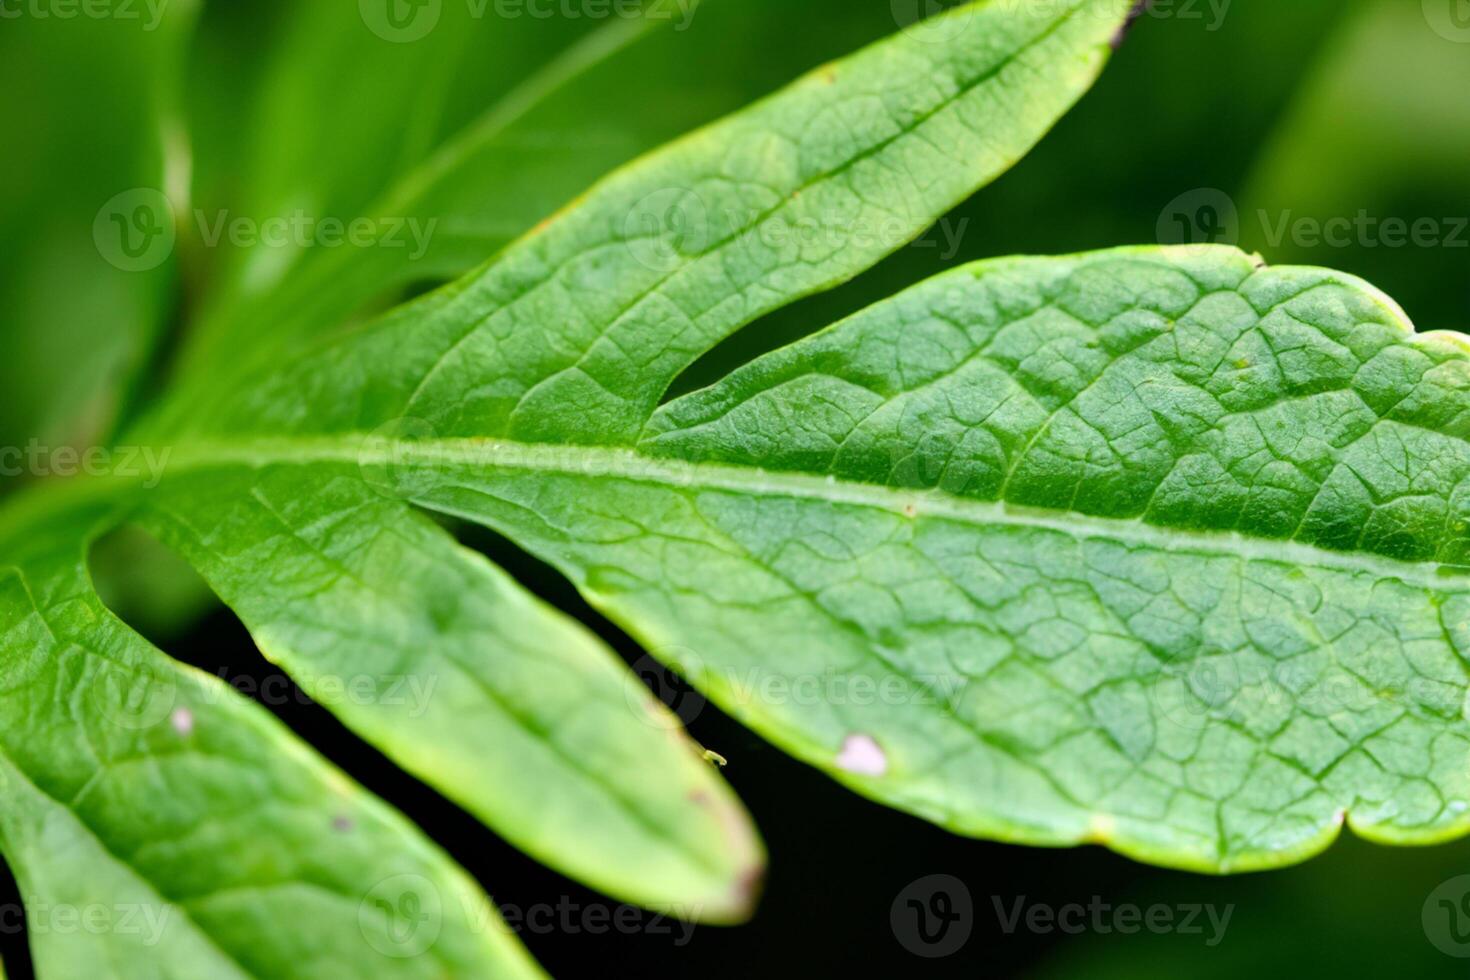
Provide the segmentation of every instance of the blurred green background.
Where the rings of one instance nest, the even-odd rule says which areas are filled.
[[[368,29],[360,5],[340,0],[140,0],[102,16],[60,16],[57,0],[0,0],[0,395],[0,446],[107,444],[147,425],[164,390],[209,384],[218,371],[352,325],[381,307],[466,271],[623,160],[769,92],[801,72],[905,26],[934,0],[707,0],[685,20],[678,4],[643,21],[479,16],[462,0],[444,0],[437,29],[406,44]],[[709,382],[739,363],[961,261],[1017,253],[1061,253],[1130,243],[1226,240],[1260,252],[1269,262],[1332,266],[1364,277],[1398,300],[1421,329],[1470,329],[1470,2],[1452,0],[1163,0],[1139,21],[1096,89],[1025,162],[867,275],[781,312],[731,338],[687,372],[680,391]],[[1220,881],[1155,871],[1097,852],[1036,852],[958,840],[840,793],[709,713],[693,729],[709,745],[740,743],[748,760],[730,774],[770,838],[776,870],[764,913],[747,931],[700,934],[688,949],[620,947],[649,972],[748,976],[785,943],[801,943],[819,975],[886,964],[927,974],[1236,978],[1245,970],[1464,977],[1470,964],[1437,948],[1424,908],[1439,884],[1470,872],[1470,844],[1400,852],[1347,842],[1304,868]],[[95,562],[102,586],[125,617],[205,665],[251,656],[228,618],[213,614],[188,575],[133,538],[110,541]],[[1029,894],[1039,901],[1234,903],[1228,935],[1214,948],[1188,935],[1005,935],[990,902]],[[277,248],[208,241],[207,227],[222,215],[260,221],[297,211],[345,219],[390,213],[438,223],[432,249],[420,262],[306,245]],[[976,898],[976,933],[963,951],[941,962],[908,957],[887,927],[888,903],[909,880],[933,872],[961,876]],[[118,199],[141,189],[168,199],[173,245],[141,269],[100,243]],[[584,936],[531,939],[533,950],[553,970],[597,961],[605,949]],[[633,648],[541,568],[499,554],[540,591],[568,603],[628,652]],[[571,887],[524,865],[485,883],[498,895]],[[375,786],[434,830],[440,805],[397,784]],[[345,738],[330,751],[351,772],[361,765]],[[452,848],[474,871],[478,840]],[[0,936],[13,968],[16,937]]]

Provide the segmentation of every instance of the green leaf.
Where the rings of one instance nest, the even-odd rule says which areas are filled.
[[[44,897],[66,889],[103,854],[120,887],[188,914],[178,938],[147,960],[119,936],[102,936],[84,954],[113,957],[139,972],[175,957],[187,973],[216,952],[255,974],[308,976],[326,962],[355,974],[518,975],[531,969],[484,899],[442,855],[253,708],[168,660],[117,621],[91,590],[82,563],[88,539],[121,523],[135,522],[176,548],[241,616],[263,651],[358,733],[535,856],[618,897],[717,923],[748,915],[764,856],[742,808],[674,722],[603,645],[462,547],[398,496],[396,454],[424,429],[394,424],[400,396],[463,432],[632,442],[669,381],[706,347],[766,311],[859,273],[1023,155],[1093,82],[1132,3],[1121,0],[1076,0],[1046,12],[1001,3],[963,8],[817,72],[785,92],[632,166],[469,278],[280,371],[258,387],[179,390],[186,426],[154,430],[159,455],[121,459],[112,475],[24,496],[0,515],[0,554],[6,554],[0,685],[25,723],[0,730],[0,747],[18,791],[0,795],[0,828],[25,825],[34,786],[46,818],[96,846],[35,847],[17,830],[0,841],[26,887]],[[588,388],[578,360],[601,372],[610,344],[653,345],[651,361],[607,377],[606,397]],[[510,393],[465,389],[491,363],[459,364],[513,326],[525,349],[493,355]],[[704,240],[664,225],[670,189],[680,209],[694,196],[709,208]],[[796,229],[815,219],[826,237],[816,246],[751,244],[744,231]],[[339,693],[361,676],[410,682],[408,704],[375,686],[361,699]],[[700,294],[717,305],[689,324],[668,315],[668,303]],[[438,927],[418,956],[416,923]]]
[[[884,4],[854,7],[846,0],[706,0],[693,9],[676,0],[662,0],[641,14],[578,33],[582,20],[486,17],[463,23],[468,6],[455,3],[433,30],[412,44],[393,43],[366,30],[357,6],[337,3],[249,8],[213,3],[203,10],[189,76],[195,181],[184,243],[205,306],[185,337],[173,410],[181,418],[193,414],[193,404],[252,366],[279,363],[283,351],[296,349],[413,289],[452,280],[514,240],[602,175],[641,153],[765,94],[825,54],[837,55],[894,30],[893,14]],[[257,248],[245,255],[231,248],[222,221],[287,215],[310,202],[313,217],[383,216],[382,235],[302,248]],[[377,134],[402,130],[401,112],[423,114],[431,98],[447,103],[421,148],[365,154],[372,167],[340,149],[362,146],[351,127]],[[149,623],[187,622],[205,597],[178,596],[166,580],[133,589],[129,613]],[[294,188],[242,188],[241,158],[282,153],[281,145],[331,147],[327,154],[293,151],[295,159],[265,167]],[[427,57],[450,80],[427,93],[413,81]],[[344,108],[340,92],[383,88],[416,99],[358,99]],[[471,122],[459,100],[487,91],[494,98]],[[99,566],[98,576],[114,595],[129,588]],[[264,282],[235,282],[257,268]],[[152,565],[131,554],[128,563],[151,572]],[[205,230],[220,237],[211,248],[201,239]],[[165,419],[152,428],[166,432],[177,420]],[[800,44],[772,43],[775,37],[804,39]],[[334,45],[314,44],[324,34]]]
[[[1159,3],[1130,30],[1122,52],[1088,96],[1085,111],[1069,113],[1027,159],[991,193],[975,195],[952,210],[920,238],[853,282],[768,316],[757,330],[738,332],[681,376],[674,391],[680,394],[714,383],[732,368],[962,262],[1005,255],[1073,253],[1116,243],[1176,241],[1159,236],[1160,211],[1183,192],[1203,186],[1235,191],[1286,111],[1314,53],[1359,4],[1340,0],[1299,0],[1290,4],[1231,3],[1224,16],[1204,3]],[[1400,280],[1384,278],[1376,265],[1348,269],[1373,279],[1423,315],[1425,296],[1400,295]],[[1159,85],[1159,78],[1191,78],[1192,85]],[[1310,263],[1341,267],[1341,259],[1317,256]],[[1440,289],[1434,298],[1438,303],[1456,292]],[[1203,80],[1227,77],[1229,85],[1211,84]],[[1125,130],[1140,138],[1119,139]]]
[[[1464,712],[1467,680],[1470,455],[1463,441],[1470,359],[1456,335],[1412,335],[1400,310],[1361,280],[1315,269],[1270,269],[1232,248],[1126,250],[1066,259],[1005,259],[946,274],[659,410],[634,448],[457,439],[363,444],[350,435],[201,449],[198,466],[222,452],[299,467],[330,458],[391,465],[395,486],[414,504],[486,523],[563,569],[598,608],[660,650],[728,712],[862,792],[966,833],[1049,846],[1099,841],[1144,860],[1201,870],[1235,871],[1289,864],[1322,850],[1346,821],[1370,840],[1420,844],[1463,834],[1470,823],[1470,732]],[[380,333],[334,350],[316,366],[345,378],[348,351],[373,352]]]
[[[0,842],[24,895],[40,905],[106,909],[107,929],[33,931],[33,959],[44,976],[283,976],[383,969],[407,976],[478,975],[537,976],[536,969],[469,878],[403,819],[313,754],[265,713],[216,679],[181,666],[141,640],[101,606],[87,581],[83,553],[87,528],[117,518],[106,509],[83,503],[59,515],[31,514],[23,534],[0,533],[5,559],[0,571],[0,614],[5,660],[0,708],[7,720],[0,748]]]
[[[776,97],[670,145],[602,182],[583,201],[455,285],[410,305],[318,358],[271,369],[268,380],[242,397],[226,392],[225,427],[245,431],[370,429],[397,416],[421,418],[440,432],[550,440],[630,442],[668,384],[710,346],[767,312],[846,280],[914,238],[949,207],[1005,170],[1034,145],[1095,79],[1123,17],[1115,0],[1076,0],[1042,12],[1001,10],[999,4],[960,8],[916,31],[814,72]],[[340,398],[342,377],[363,370],[360,361],[375,368],[369,400]],[[191,404],[194,430],[209,425],[213,413]],[[401,343],[406,328],[415,334],[411,350]]]
[[[883,777],[857,782],[883,799],[897,794],[958,830],[1046,844],[1101,840],[1144,860],[1220,872],[1278,865],[1320,851],[1346,817],[1360,834],[1382,841],[1425,842],[1463,833],[1470,823],[1466,704],[1467,516],[1461,485],[1470,469],[1460,425],[1470,361],[1457,334],[1412,335],[1399,308],[1355,278],[1312,269],[1271,269],[1232,249],[1143,250],[1060,259],[989,262],[948,274],[663,409],[649,424],[642,451],[703,466],[762,468],[772,490],[745,501],[720,492],[691,506],[762,570],[768,585],[853,634],[825,662],[868,656],[900,677],[949,679],[956,690],[940,711],[908,709],[851,730],[879,737],[890,763]],[[802,731],[808,750],[841,746],[842,727]],[[972,757],[960,764],[942,750],[969,728]],[[774,471],[822,475],[787,486]]]
[[[149,499],[141,521],[192,562],[249,627],[263,653],[296,678],[307,693],[417,776],[436,786],[531,855],[610,893],[649,906],[675,907],[687,917],[719,922],[747,916],[764,860],[742,808],[680,732],[680,723],[587,631],[529,596],[488,561],[456,544],[443,528],[365,483],[357,467],[326,464],[309,468],[217,468],[172,479]]]
[[[302,346],[407,287],[453,280],[513,241],[601,176],[635,156],[760,97],[814,62],[813,45],[773,45],[773,36],[822,38],[821,48],[835,55],[893,31],[892,13],[882,4],[855,9],[845,0],[815,0],[797,7],[777,0],[705,0],[694,8],[679,0],[660,0],[637,18],[615,20],[569,42],[564,30],[528,17],[476,28],[474,51],[463,52],[462,74],[497,65],[493,78],[457,78],[449,88],[497,91],[494,103],[456,133],[453,112],[434,151],[354,205],[387,218],[382,238],[309,249],[272,290],[219,302],[189,339],[185,378],[217,380],[272,356],[281,345]],[[312,90],[321,89],[314,113],[290,98],[277,111],[302,127],[342,114],[336,99],[345,69],[380,76],[383,44],[356,31],[364,57],[314,70]],[[391,130],[381,105],[367,105],[364,123]],[[286,122],[272,118],[259,127],[278,135]],[[240,27],[227,20],[219,29],[235,38]],[[441,38],[450,26],[442,23],[425,41]],[[339,18],[358,15],[333,4]],[[527,60],[527,53],[543,54],[542,63]],[[387,44],[391,56],[403,46]]]

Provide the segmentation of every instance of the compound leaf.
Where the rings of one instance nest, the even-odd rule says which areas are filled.
[[[1358,279],[1317,269],[1269,268],[1233,248],[1130,249],[1069,258],[989,261],[941,276],[656,411],[634,447],[444,438],[415,441],[323,437],[316,445],[262,442],[233,449],[303,465],[314,453],[390,467],[397,491],[420,506],[489,524],[565,570],[598,608],[662,651],[729,712],[863,792],[966,833],[1046,845],[1103,842],[1145,860],[1201,870],[1237,871],[1295,862],[1325,847],[1345,820],[1370,839],[1417,844],[1462,834],[1470,823],[1470,728],[1465,717],[1470,629],[1470,454],[1465,445],[1470,358],[1457,335],[1413,335],[1399,308]]]
[[[6,554],[1,684],[16,722],[0,732],[8,793],[0,797],[1,841],[24,887],[48,901],[92,883],[154,904],[172,925],[157,948],[114,930],[70,951],[39,937],[37,961],[72,973],[114,959],[125,974],[169,969],[303,976],[341,969],[376,975],[521,975],[535,971],[482,893],[409,825],[334,771],[254,706],[166,658],[111,615],[86,580],[87,542],[118,523],[136,522],[178,550],[243,618],[260,648],[354,730],[535,856],[618,897],[712,922],[736,921],[749,913],[764,856],[743,809],[671,718],[598,641],[462,547],[404,500],[395,455],[428,427],[432,448],[447,435],[506,436],[629,454],[663,389],[702,350],[762,314],[862,271],[1024,154],[1094,81],[1132,5],[1124,0],[1075,0],[1046,11],[998,3],[964,7],[817,72],[788,90],[619,172],[566,212],[457,284],[239,385],[184,385],[169,411],[136,432],[172,454],[164,471],[140,475],[121,461],[113,474],[21,496],[0,516],[0,551]],[[341,686],[362,676],[407,687],[344,697]],[[36,843],[38,822],[62,835],[54,849]],[[781,237],[816,227],[816,242]]]

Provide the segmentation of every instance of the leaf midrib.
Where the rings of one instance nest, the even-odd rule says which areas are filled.
[[[610,479],[682,489],[813,500],[829,504],[882,510],[910,520],[934,518],[979,526],[994,526],[1058,532],[1078,540],[1105,539],[1174,554],[1206,552],[1255,561],[1369,574],[1435,590],[1454,584],[1470,587],[1470,567],[1428,560],[1410,561],[1364,552],[1336,551],[1297,541],[1250,536],[1240,532],[1182,528],[1151,524],[1140,518],[1120,519],[960,497],[938,489],[903,489],[803,472],[656,457],[624,448],[460,438],[404,441],[352,434],[332,437],[256,438],[225,443],[201,442],[179,447],[170,458],[167,472],[180,473],[232,466],[263,468],[268,466],[352,463],[361,466],[409,465],[430,470],[480,464],[486,473],[503,470]]]

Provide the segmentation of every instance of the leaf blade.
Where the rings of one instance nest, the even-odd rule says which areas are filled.
[[[337,963],[368,973],[430,977],[445,969],[506,976],[540,975],[478,887],[401,816],[358,787],[222,682],[177,664],[132,633],[103,608],[88,584],[76,522],[116,520],[110,506],[66,510],[30,523],[23,537],[6,536],[0,603],[7,627],[0,639],[5,654],[0,696],[10,722],[0,736],[0,774],[9,790],[0,801],[0,834],[19,881],[42,903],[93,898],[110,908],[121,897],[155,911],[165,945],[158,948],[130,929],[106,930],[86,945],[61,930],[32,933],[37,962],[155,977],[160,963],[253,975],[310,976]]]
[[[278,368],[223,413],[223,426],[240,431],[366,429],[402,416],[423,418],[442,435],[469,434],[536,440],[632,440],[663,389],[709,345],[770,309],[850,277],[909,240],[955,202],[1008,168],[1088,89],[1111,50],[1109,42],[1132,6],[1110,0],[1068,0],[1059,13],[994,4],[965,6],[947,15],[953,36],[901,35],[817,72],[769,100],[669,146],[599,184],[582,202],[472,275],[304,362],[301,371]],[[339,377],[385,361],[397,361],[392,377],[377,374],[370,399],[348,403],[322,390],[322,368]],[[806,144],[800,133],[838,110],[857,135],[843,140],[826,131]],[[793,229],[806,220],[826,234],[814,259]],[[935,164],[935,140],[967,158],[961,166]],[[916,165],[917,189],[883,176]],[[399,336],[411,320],[416,343],[405,353]],[[596,298],[582,309],[565,301],[584,292]],[[557,333],[539,334],[537,323],[564,324]],[[1055,61],[1061,68],[1047,76],[1038,67]],[[493,386],[475,386],[472,378],[496,378]],[[695,222],[687,241],[677,224]],[[1014,87],[1015,105],[1002,101]],[[640,231],[651,220],[656,235]]]
[[[605,645],[580,626],[533,598],[487,560],[455,543],[445,530],[364,482],[358,465],[215,468],[179,477],[147,499],[137,519],[186,558],[242,617],[263,652],[297,679],[307,693],[406,769],[470,810],[495,831],[538,860],[623,900],[672,912],[690,920],[729,922],[748,917],[763,870],[763,851],[748,816],[684,731]]]
[[[1280,866],[1320,852],[1345,823],[1384,842],[1432,843],[1470,830],[1470,729],[1462,712],[1470,675],[1463,480],[1470,471],[1464,432],[1470,361],[1462,339],[1414,333],[1393,303],[1356,278],[1314,269],[1270,269],[1232,249],[1141,248],[1054,259],[996,260],[937,278],[661,409],[641,450],[445,439],[391,446],[401,493],[421,506],[488,524],[564,570],[596,606],[649,642],[698,651],[676,664],[737,718],[861,792],[966,833],[1036,844],[1105,843],[1136,858],[1195,870],[1234,871]],[[896,684],[892,700],[762,701],[768,681],[788,692],[834,671],[871,689]],[[222,452],[350,455],[361,450],[352,437],[249,443]],[[1075,417],[1111,442],[1065,453]],[[842,382],[879,399],[845,407],[816,377]],[[917,446],[905,418],[939,439]]]

